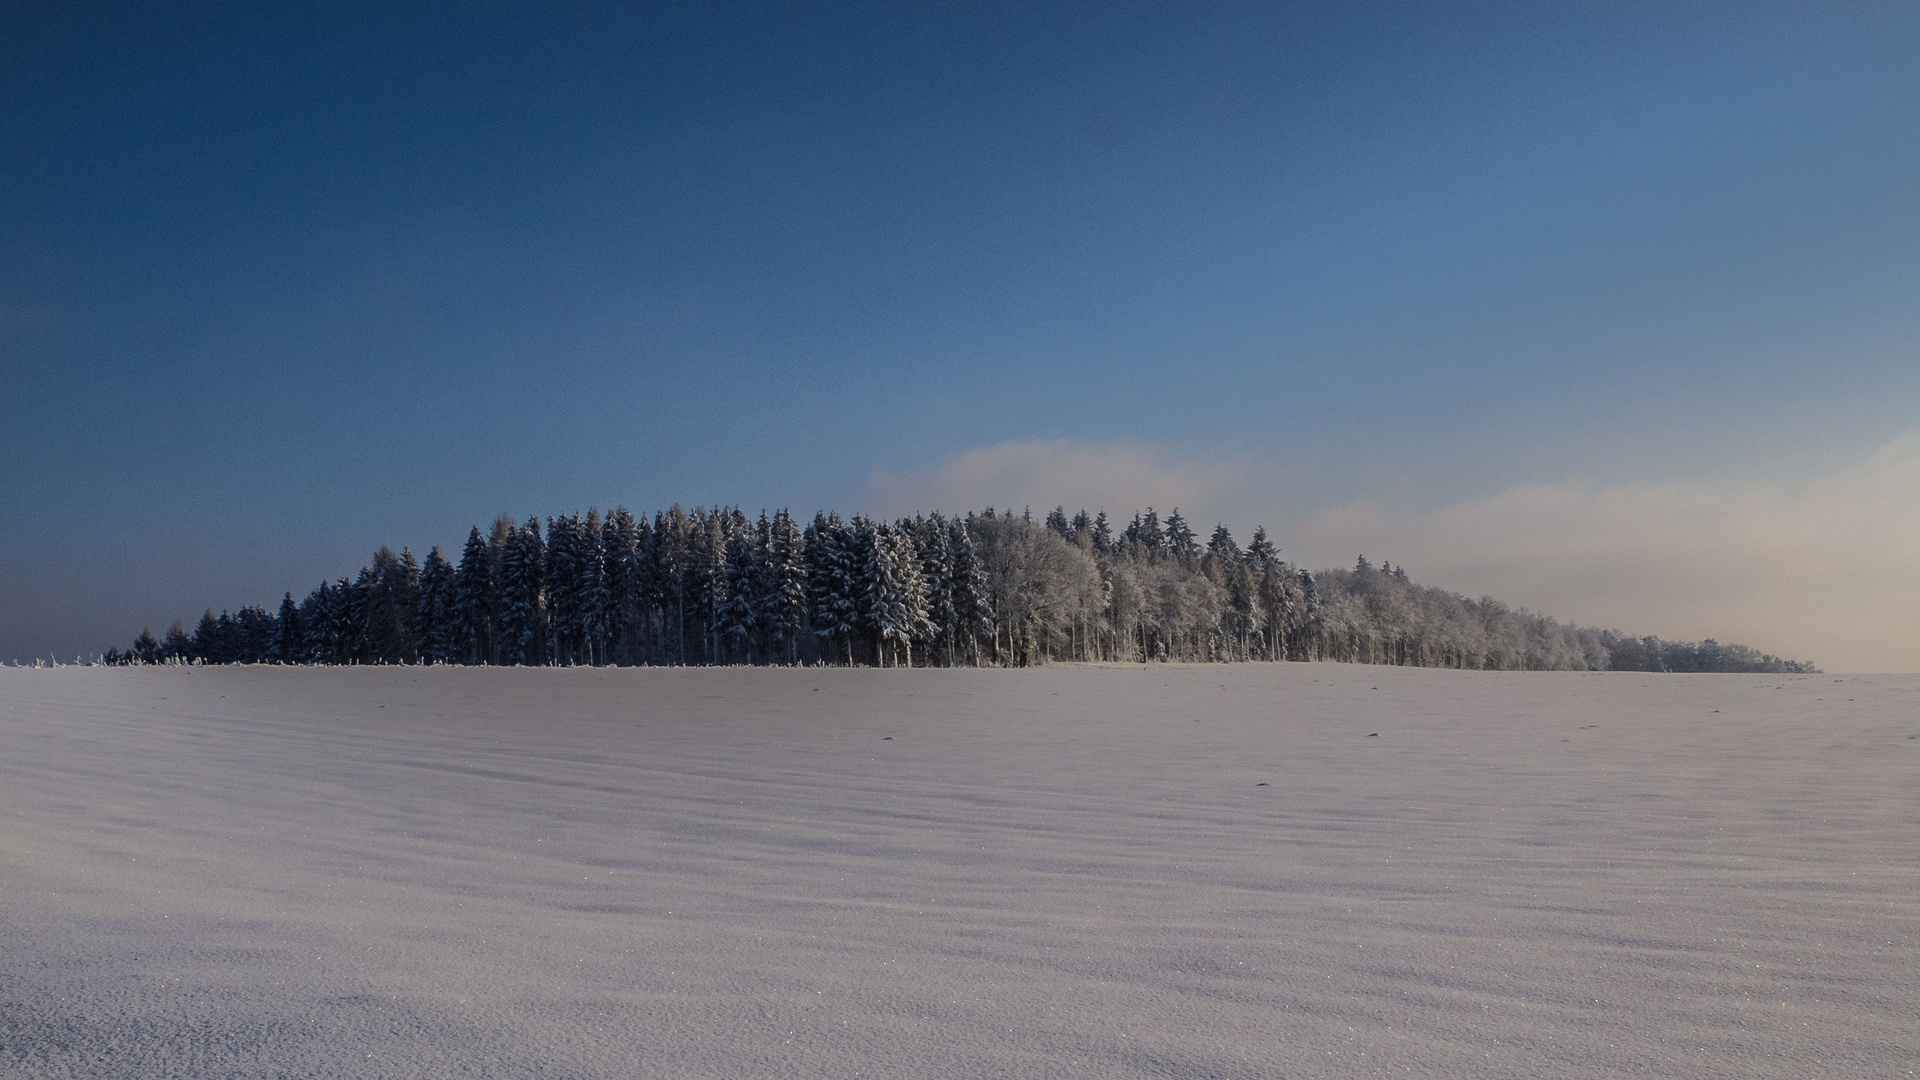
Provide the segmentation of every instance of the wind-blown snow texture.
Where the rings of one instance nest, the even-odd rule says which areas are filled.
[[[1480,673],[1316,665],[1010,670],[77,669],[0,671],[0,1073],[38,1077],[743,1077],[1878,1076],[1909,1075],[1919,1055],[1920,678]]]

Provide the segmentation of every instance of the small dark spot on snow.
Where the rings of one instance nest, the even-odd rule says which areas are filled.
[[[1258,787],[1265,787],[1270,786],[1268,782],[1260,782],[1255,785]]]
[[[1379,737],[1379,735],[1376,731],[1376,733],[1370,733],[1368,737]]]
[[[882,737],[882,741],[891,741],[893,737]]]

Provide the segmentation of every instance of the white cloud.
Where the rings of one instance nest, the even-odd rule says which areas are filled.
[[[1344,561],[1358,552],[1407,564],[1417,580],[1476,595],[1487,594],[1571,621],[1687,639],[1711,636],[1843,670],[1920,671],[1920,432],[1907,432],[1858,465],[1804,484],[1529,485],[1428,512],[1404,513],[1362,502],[1313,514],[1294,533],[1299,549]]]
[[[1037,516],[1057,505],[1096,512],[1102,509],[1123,523],[1135,511],[1152,505],[1163,515],[1176,506],[1192,521],[1211,521],[1246,484],[1249,471],[1243,461],[1227,460],[1205,462],[1180,460],[1150,447],[1123,441],[1088,446],[1067,440],[1008,442],[966,450],[929,469],[900,474],[877,470],[868,485],[861,505],[870,513],[893,516],[938,509],[949,511],[979,509],[989,505],[1016,510],[1031,506]]]

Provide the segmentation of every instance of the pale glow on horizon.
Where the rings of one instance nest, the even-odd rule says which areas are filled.
[[[1286,554],[1314,568],[1350,563],[1357,552],[1406,566],[1416,582],[1477,596],[1486,595],[1569,622],[1679,640],[1716,638],[1839,671],[1920,671],[1920,440],[1920,431],[1907,431],[1853,466],[1805,482],[1772,484],[1749,481],[1597,484],[1576,481],[1517,485],[1498,494],[1410,512],[1365,499],[1292,517],[1264,491],[1259,471],[1243,460],[1190,460],[1135,442],[1014,441],[972,448],[919,472],[874,474],[864,508],[885,515],[985,507],[1106,509],[1116,529],[1148,504],[1165,513],[1178,505],[1203,537],[1217,519],[1228,521],[1244,546],[1252,523],[1265,523]]]

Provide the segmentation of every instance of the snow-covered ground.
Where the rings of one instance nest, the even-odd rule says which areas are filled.
[[[39,1077],[725,1077],[1896,1076],[1920,1064],[1920,677],[1465,673],[1311,664],[1006,671],[278,669],[0,669],[0,1074]]]

